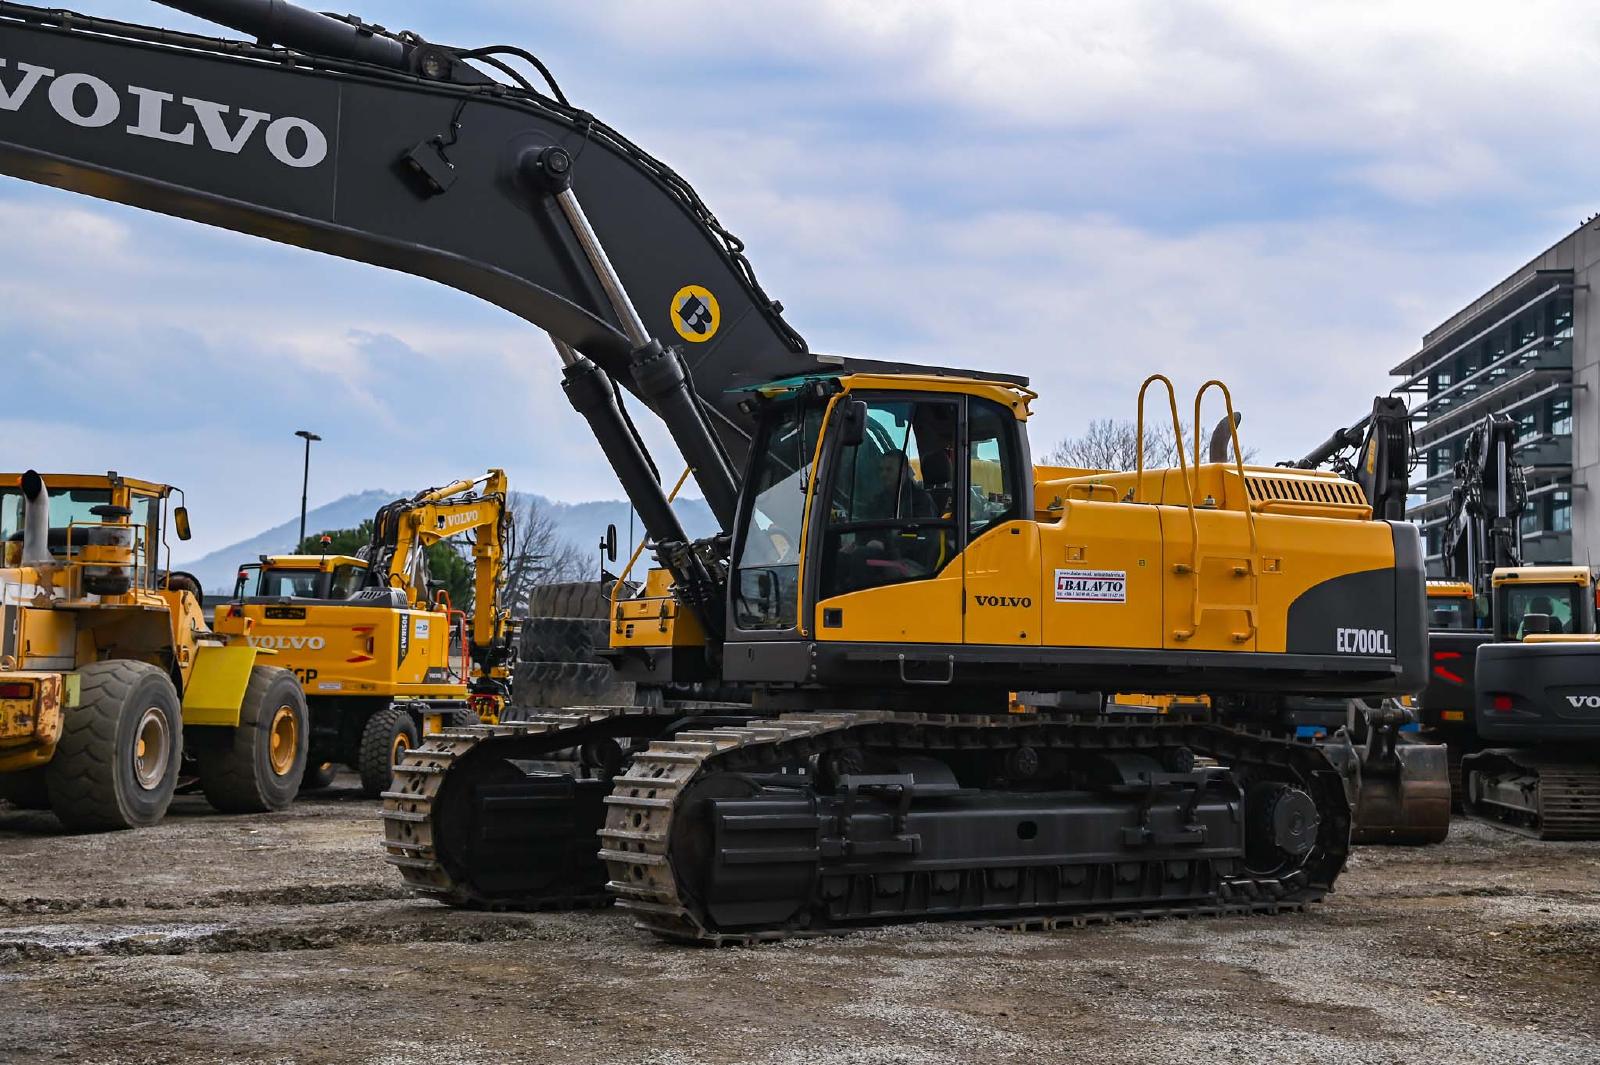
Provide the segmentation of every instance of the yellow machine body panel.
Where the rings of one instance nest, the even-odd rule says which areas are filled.
[[[261,652],[247,643],[234,643],[225,645],[203,644],[194,649],[192,668],[182,698],[182,718],[185,725],[214,725],[234,727],[239,723],[240,710],[251,673]]]
[[[76,702],[77,676],[68,677],[59,673],[32,671],[0,671],[0,772],[18,771],[48,762],[60,737],[63,710]]]
[[[215,622],[218,632],[242,636],[251,646],[275,652],[272,663],[294,671],[308,696],[366,696],[447,698],[466,698],[467,670],[459,651],[451,655],[452,617],[447,611],[359,605],[341,602],[246,602],[219,607]]]

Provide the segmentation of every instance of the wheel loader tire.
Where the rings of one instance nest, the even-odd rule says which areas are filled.
[[[389,788],[394,764],[405,750],[419,746],[419,736],[417,727],[409,711],[404,706],[390,705],[374,712],[368,719],[363,729],[357,767],[361,779],[363,795],[376,797]]]
[[[49,810],[50,806],[46,778],[46,767],[39,767],[11,773],[0,774],[0,801],[4,801],[16,808],[26,810]]]
[[[529,617],[584,618],[605,619],[609,617],[611,587],[609,582],[590,581],[552,583],[535,587],[529,595]]]
[[[300,793],[304,793],[325,788],[332,784],[337,775],[337,764],[333,762],[322,762],[307,765],[299,789]]]
[[[165,816],[176,786],[182,757],[182,722],[179,696],[169,676],[156,665],[132,660],[109,660],[91,664],[77,671],[80,679],[80,705],[65,709],[62,734],[51,762],[44,766],[50,807],[66,827],[80,832],[154,826]]]
[[[598,662],[597,649],[609,646],[609,623],[601,618],[532,616],[522,622],[520,662]]]
[[[228,744],[196,751],[202,790],[213,807],[222,813],[256,813],[286,809],[299,791],[306,771],[309,736],[309,714],[301,686],[290,670],[269,666],[255,666],[241,706],[239,725],[232,730]]]

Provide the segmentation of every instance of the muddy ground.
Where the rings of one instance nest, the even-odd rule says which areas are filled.
[[[52,817],[0,808],[0,1062],[358,1063],[384,1065],[526,1062],[813,1065],[986,1063],[1573,1062],[1600,1062],[1600,844],[1542,844],[1458,821],[1447,844],[1424,850],[1359,850],[1329,902],[1301,916],[1147,923],[1052,933],[1017,933],[924,926],[762,948],[715,951],[669,947],[644,938],[613,912],[507,915],[460,913],[407,897],[379,855],[377,805],[339,790],[278,815],[227,819],[184,797],[163,827],[136,833],[62,837]]]

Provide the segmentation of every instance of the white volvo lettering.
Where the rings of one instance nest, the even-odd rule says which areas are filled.
[[[1336,628],[1336,649],[1338,653],[1384,655],[1393,654],[1389,635],[1385,630],[1349,628]]]
[[[25,102],[42,79],[54,76],[54,70],[25,63],[19,63],[16,68],[24,73],[15,90],[7,90],[2,79],[0,79],[0,110],[17,111]],[[0,69],[7,65],[4,59],[0,59]]]
[[[187,145],[194,144],[194,122],[186,122],[181,130],[167,131],[162,128],[164,106],[175,98],[171,94],[135,86],[129,86],[128,92],[139,98],[136,123],[127,127],[127,132],[133,135]]]
[[[129,110],[133,121],[122,128],[129,135],[188,146],[197,144],[196,125],[207,148],[227,154],[241,154],[260,130],[265,150],[279,163],[295,169],[314,168],[326,160],[330,148],[325,133],[314,123],[298,116],[273,116],[268,113],[187,96],[179,97],[180,109],[172,93],[140,86],[126,86],[127,101],[112,85],[92,74],[73,72],[58,75],[54,69],[0,58],[0,70],[12,67],[22,74],[10,88],[0,76],[0,110],[18,112],[34,95],[39,85],[50,82],[44,94],[51,110],[71,125],[89,129],[107,127]]]
[[[1565,697],[1573,708],[1584,709],[1600,709],[1600,695],[1582,695]]]
[[[268,636],[248,636],[251,646],[281,650],[322,650],[325,646],[325,637],[319,636],[266,635]]]
[[[265,136],[268,149],[274,157],[287,166],[302,168],[315,166],[325,158],[327,153],[326,139],[318,128],[303,119],[285,117],[274,120],[268,127]],[[295,130],[301,131],[305,144],[304,150],[297,155],[291,151],[289,144],[289,133]]]
[[[185,96],[181,102],[190,107],[196,114],[208,145],[215,150],[237,155],[244,148],[260,123],[270,120],[270,116],[262,112],[240,108],[239,114],[243,120],[235,134],[229,134],[222,117],[232,109],[222,104]]]
[[[120,98],[108,83],[87,74],[69,73],[58,77],[50,84],[48,95],[51,106],[63,119],[75,125],[87,128],[99,128],[114,122],[122,110]],[[77,90],[83,87],[89,88],[94,98],[94,108],[86,115],[77,109],[81,98]]]

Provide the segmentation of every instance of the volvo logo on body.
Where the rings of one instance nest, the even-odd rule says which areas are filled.
[[[1336,649],[1338,653],[1382,655],[1389,655],[1393,653],[1389,634],[1383,629],[1336,628]]]
[[[1571,707],[1579,709],[1600,709],[1600,694],[1590,694],[1588,695],[1570,695],[1566,697]]]
[[[184,145],[203,144],[212,150],[237,155],[259,134],[269,154],[285,166],[300,169],[314,167],[324,161],[329,150],[326,136],[316,124],[297,116],[281,116],[192,97],[175,98],[171,93],[131,85],[119,92],[111,84],[89,73],[58,73],[50,68],[0,58],[0,110],[17,112],[36,96],[64,121],[80,128],[99,129],[121,123],[122,131],[130,135]],[[5,70],[19,71],[20,78],[7,77]]]
[[[974,595],[975,603],[980,606],[1019,607],[1031,607],[1032,603],[1031,597],[1019,596]]]
[[[248,636],[251,646],[281,650],[323,650],[326,642],[324,637],[317,636],[266,635],[268,636]]]

